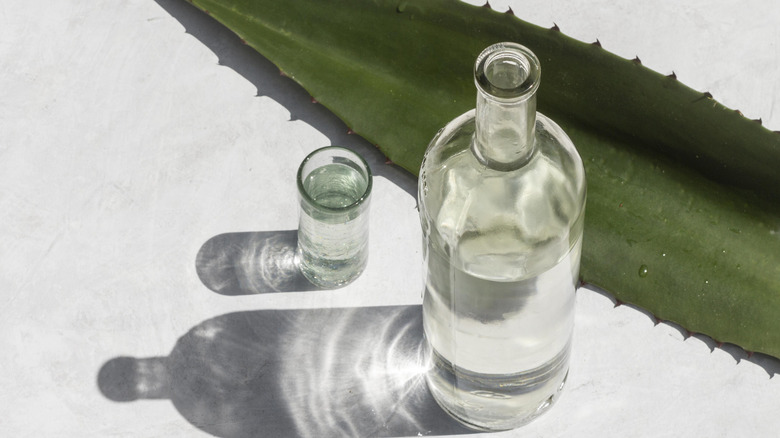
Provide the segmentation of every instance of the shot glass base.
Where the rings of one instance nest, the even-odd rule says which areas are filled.
[[[351,283],[361,275],[365,267],[365,263],[360,263],[353,260],[323,260],[319,259],[307,260],[312,258],[302,256],[299,251],[298,255],[300,272],[312,284],[322,289],[333,289],[343,287]]]

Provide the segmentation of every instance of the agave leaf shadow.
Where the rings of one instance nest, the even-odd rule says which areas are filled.
[[[182,336],[168,356],[145,358],[117,357],[105,363],[98,373],[98,386],[105,397],[118,402],[128,402],[140,399],[170,399],[181,415],[198,428],[218,437],[278,436],[410,436],[464,434],[469,432],[440,409],[427,389],[423,377],[428,362],[422,335],[421,306],[388,306],[384,307],[269,310],[229,313],[202,322]]]
[[[217,55],[220,65],[230,68],[253,84],[257,89],[257,96],[266,96],[290,110],[290,120],[302,120],[316,129],[327,137],[333,145],[340,145],[356,151],[364,157],[370,166],[373,174],[387,179],[416,199],[417,193],[417,178],[413,175],[400,167],[388,162],[385,156],[375,146],[358,135],[351,134],[351,130],[334,114],[322,105],[312,103],[312,98],[306,90],[291,79],[281,75],[278,67],[246,44],[228,28],[184,0],[155,0],[157,4],[183,25],[187,33],[193,36]]]

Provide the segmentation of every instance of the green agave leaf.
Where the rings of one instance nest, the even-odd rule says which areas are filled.
[[[395,163],[416,174],[428,142],[445,123],[474,106],[473,61],[482,48],[499,41],[516,41],[532,49],[540,59],[543,73],[538,103],[539,110],[557,120],[571,137],[585,160],[589,189],[582,267],[583,279],[614,293],[618,300],[646,308],[660,319],[677,322],[690,331],[707,334],[717,340],[780,357],[780,247],[780,136],[716,102],[709,94],[695,91],[675,80],[605,51],[600,46],[578,42],[553,29],[539,28],[510,15],[449,0],[405,1],[373,0],[191,0],[270,60],[348,124],[351,129],[377,145]]]

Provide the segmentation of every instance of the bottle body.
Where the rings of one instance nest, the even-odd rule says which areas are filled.
[[[545,116],[536,113],[533,105],[531,137],[512,166],[495,165],[479,150],[480,132],[486,121],[479,119],[479,108],[460,116],[440,131],[429,146],[420,171],[419,198],[424,245],[425,287],[423,306],[423,324],[432,359],[427,381],[436,400],[445,410],[469,427],[484,430],[502,430],[520,426],[546,410],[555,400],[567,376],[574,316],[574,294],[579,270],[585,198],[585,179],[581,159],[563,130]]]

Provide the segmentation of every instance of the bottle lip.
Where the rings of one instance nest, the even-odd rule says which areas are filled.
[[[506,101],[521,101],[530,98],[536,91],[539,85],[541,72],[540,63],[536,56],[530,49],[517,43],[509,42],[502,42],[487,47],[476,59],[474,71],[475,82],[479,90],[491,97]]]

